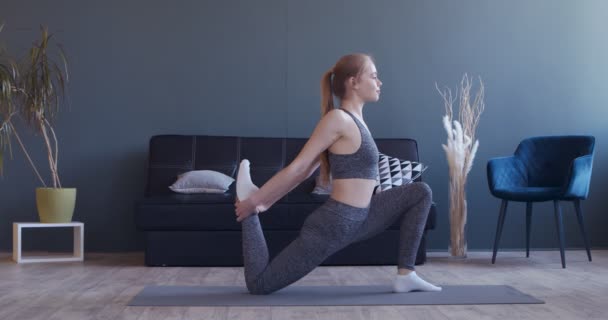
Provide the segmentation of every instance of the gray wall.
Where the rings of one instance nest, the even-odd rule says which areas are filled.
[[[71,61],[71,108],[61,113],[56,126],[61,143],[60,168],[64,186],[78,186],[78,200],[74,220],[86,222],[86,249],[92,251],[142,250],[142,236],[134,229],[133,202],[143,194],[148,137],[160,133],[290,137],[308,137],[319,118],[319,77],[342,55],[356,50],[373,54],[384,85],[381,102],[365,106],[365,118],[375,137],[411,137],[419,141],[421,160],[431,165],[424,178],[431,185],[439,210],[438,228],[429,234],[430,250],[445,251],[448,245],[448,170],[441,144],[447,140],[440,120],[445,110],[433,84],[455,87],[464,72],[482,77],[486,85],[486,108],[478,129],[480,146],[468,185],[469,213],[468,232],[470,250],[491,248],[500,203],[488,191],[484,167],[489,158],[511,154],[520,140],[531,135],[592,134],[598,139],[590,196],[583,204],[593,247],[608,246],[606,207],[608,203],[602,194],[607,188],[608,91],[606,85],[608,46],[605,40],[608,6],[605,1],[473,1],[428,0],[424,1],[285,1],[281,0],[231,1],[117,1],[43,1],[3,0],[0,4],[0,21],[7,23],[0,40],[19,53],[37,36],[37,25],[47,24],[68,51]],[[7,161],[5,177],[0,182],[0,250],[11,250],[11,222],[37,220],[33,190],[40,184],[17,148],[13,161]],[[536,248],[555,248],[557,244],[551,203],[538,204],[533,220],[532,245]],[[503,233],[502,247],[515,249],[524,247],[524,205],[512,204]],[[26,248],[50,248],[69,247],[69,234],[59,231],[26,233]],[[583,247],[570,204],[565,209],[567,247]],[[28,136],[26,140],[42,170],[47,168],[38,137]]]

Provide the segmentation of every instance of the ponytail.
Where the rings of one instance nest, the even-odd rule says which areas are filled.
[[[333,68],[326,72],[323,76],[321,80],[321,118],[329,112],[334,109],[334,102],[333,97],[332,82]],[[330,182],[329,180],[330,178],[328,152],[329,151],[325,150],[321,153],[320,158],[321,162],[320,167],[320,173],[321,183],[326,186],[328,186]]]
[[[374,62],[370,55],[359,53],[355,53],[341,57],[332,68],[323,74],[320,87],[321,89],[321,119],[334,108],[334,96],[340,100],[344,99],[346,92],[345,81],[350,77],[359,77],[367,62]],[[324,150],[320,155],[320,172],[319,176],[321,185],[329,187],[331,183],[331,174],[329,168],[329,163],[328,150]]]

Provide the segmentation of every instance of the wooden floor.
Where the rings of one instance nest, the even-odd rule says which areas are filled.
[[[519,319],[608,319],[608,250],[594,250],[592,262],[588,262],[584,251],[566,251],[567,269],[562,269],[558,251],[534,251],[528,260],[523,252],[499,252],[496,265],[490,264],[491,252],[469,252],[469,257],[463,260],[455,260],[442,253],[431,253],[427,264],[416,268],[422,277],[440,285],[469,284],[507,284],[545,301],[547,304],[531,305],[385,306],[289,307],[127,307],[127,302],[146,285],[244,285],[243,270],[237,267],[144,267],[142,253],[100,254],[86,253],[84,263],[75,262],[34,264],[15,264],[8,253],[0,253],[0,319],[59,319],[63,320],[80,319],[304,319]],[[330,284],[339,285],[390,284],[395,272],[395,266],[320,267],[293,285],[315,285]]]

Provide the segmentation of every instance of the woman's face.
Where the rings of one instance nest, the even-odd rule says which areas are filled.
[[[375,102],[379,100],[380,94],[380,87],[382,86],[382,82],[379,80],[377,71],[375,66],[373,62],[368,61],[364,67],[362,72],[354,87],[355,90],[361,99],[366,102]]]

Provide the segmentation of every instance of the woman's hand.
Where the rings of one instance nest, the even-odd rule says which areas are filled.
[[[237,218],[237,222],[240,222],[246,218],[253,214],[257,214],[260,212],[256,207],[254,203],[252,202],[251,197],[248,198],[243,201],[240,201],[237,196],[236,198],[235,207],[235,211]]]

